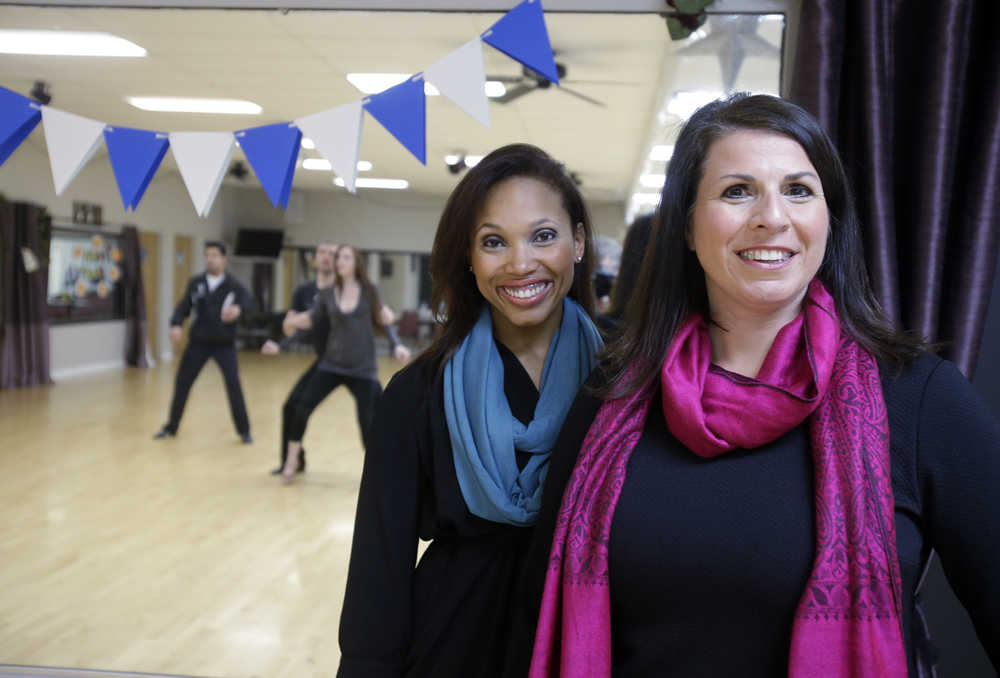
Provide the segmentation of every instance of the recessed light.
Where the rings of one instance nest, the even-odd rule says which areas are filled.
[[[146,111],[246,115],[256,115],[262,113],[262,108],[253,102],[244,100],[203,98],[125,96],[124,100],[135,107]]]
[[[309,138],[304,136],[301,140],[301,147],[307,149],[311,150],[315,149],[315,142]]]
[[[506,87],[502,82],[496,81],[486,81],[484,86],[486,97],[495,98],[503,97],[506,93]]]
[[[483,155],[466,155],[464,159],[464,163],[466,167],[470,168],[474,167],[481,162],[484,157]]]
[[[648,157],[652,161],[660,161],[665,162],[670,160],[674,149],[673,145],[658,144],[653,146]]]
[[[657,193],[648,193],[642,192],[632,194],[632,201],[637,204],[657,204],[660,199],[660,195]]]
[[[147,51],[140,46],[126,39],[109,33],[48,30],[0,30],[0,53],[38,55],[65,56],[146,57]]]

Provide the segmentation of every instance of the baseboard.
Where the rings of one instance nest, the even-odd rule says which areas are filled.
[[[124,359],[97,363],[93,363],[85,365],[51,370],[50,374],[51,378],[55,381],[74,378],[91,374],[125,367],[125,363]]]

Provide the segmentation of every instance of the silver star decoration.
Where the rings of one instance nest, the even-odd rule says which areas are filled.
[[[678,50],[679,55],[690,56],[717,55],[720,65],[724,89],[727,95],[734,90],[736,81],[743,62],[746,56],[762,56],[778,58],[780,54],[780,49],[756,34],[762,17],[751,15],[710,15],[707,22],[711,30],[706,37],[696,39],[686,46]]]

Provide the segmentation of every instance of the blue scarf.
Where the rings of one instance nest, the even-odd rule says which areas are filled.
[[[600,335],[588,316],[578,304],[565,297],[561,324],[551,341],[542,372],[540,395],[532,422],[527,427],[513,416],[504,391],[504,371],[501,357],[494,341],[490,307],[485,305],[475,325],[444,369],[444,406],[459,485],[468,508],[473,514],[495,522],[524,526],[535,522],[541,503],[541,494],[551,450],[578,389],[586,379],[596,363],[594,355],[603,345]],[[517,466],[515,449],[533,455],[521,471]]]

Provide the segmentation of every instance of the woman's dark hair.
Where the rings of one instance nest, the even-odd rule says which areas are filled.
[[[673,337],[687,317],[697,312],[710,321],[704,271],[687,242],[698,185],[703,175],[705,160],[713,143],[731,133],[745,130],[771,132],[791,138],[800,145],[819,174],[829,214],[829,230],[824,258],[817,274],[835,301],[843,330],[881,361],[899,366],[916,357],[925,344],[921,339],[896,330],[884,314],[872,290],[866,268],[860,226],[847,177],[835,147],[816,120],[802,108],[774,96],[739,93],[706,105],[694,113],[679,133],[669,165],[657,215],[634,293],[625,309],[623,334],[603,352],[601,366],[608,384],[601,395],[615,397],[630,394],[651,384],[659,370]]]
[[[633,294],[637,283],[642,262],[649,243],[654,217],[653,212],[636,217],[629,229],[625,239],[621,256],[619,270],[611,295],[611,304],[607,315],[617,320],[623,316],[628,301]]]
[[[477,226],[477,221],[491,190],[500,183],[514,177],[532,178],[547,184],[560,196],[574,231],[578,223],[584,226],[585,248],[582,262],[574,264],[574,280],[568,296],[580,304],[589,315],[593,316],[594,301],[591,282],[594,259],[591,221],[581,194],[563,166],[539,148],[526,144],[512,144],[494,150],[467,173],[451,193],[441,216],[435,237],[430,262],[430,272],[432,284],[431,307],[438,313],[442,328],[439,336],[427,350],[426,354],[443,365],[472,329],[485,302],[470,268],[470,254],[473,234]]]
[[[336,269],[336,260],[342,250],[348,249],[352,252],[355,263],[355,277],[368,300],[371,307],[372,321],[374,327],[379,328],[383,327],[379,321],[379,313],[382,307],[382,303],[377,290],[368,277],[364,259],[353,246],[344,244],[337,247],[334,254],[334,264],[335,278],[334,285],[338,292],[342,292],[344,281]],[[331,244],[324,242],[323,244]]]

